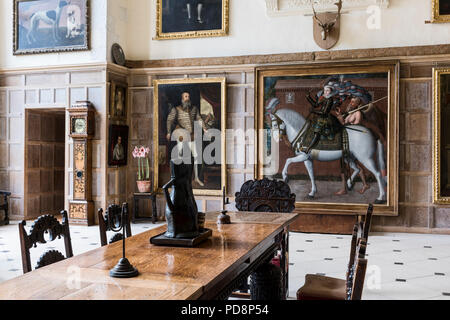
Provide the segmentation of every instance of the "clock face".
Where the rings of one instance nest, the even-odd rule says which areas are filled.
[[[86,119],[83,118],[73,119],[73,132],[77,134],[82,134],[86,133]]]

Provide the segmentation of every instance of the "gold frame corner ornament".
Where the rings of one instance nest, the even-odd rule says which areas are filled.
[[[153,190],[158,193],[162,193],[162,189],[159,185],[159,100],[158,98],[160,85],[168,85],[172,84],[176,85],[189,84],[217,83],[221,84],[221,148],[222,149],[221,156],[221,186],[220,190],[202,189],[193,189],[194,195],[199,196],[222,196],[224,187],[226,193],[228,189],[227,181],[226,148],[227,110],[227,94],[226,77],[217,77],[215,78],[189,78],[169,79],[153,80],[153,86],[154,90],[153,101],[154,114],[153,119],[153,173],[154,177],[153,182]]]
[[[450,75],[450,68],[433,68],[433,122],[434,126],[433,135],[433,169],[433,204],[450,204],[450,196],[442,196],[441,193],[441,184],[440,186],[442,172],[441,167],[441,119],[442,121],[441,112],[441,75]]]
[[[441,0],[432,0],[432,14],[431,23],[450,23],[450,14],[446,15],[441,15],[439,12],[439,1]]]
[[[217,37],[221,37],[229,35],[229,0],[222,0],[222,25],[221,29],[203,30],[186,31],[178,32],[170,32],[164,33],[162,29],[162,0],[157,0],[156,7],[156,34],[154,40],[164,40],[183,39],[196,38]]]
[[[255,148],[257,160],[255,166],[255,179],[260,179],[264,177],[262,163],[263,148],[261,128],[263,128],[264,115],[264,82],[266,77],[283,76],[298,76],[318,74],[334,74],[371,73],[384,72],[388,73],[389,101],[390,104],[388,122],[388,145],[387,156],[388,172],[387,195],[387,203],[382,205],[375,205],[374,214],[385,216],[398,216],[399,188],[399,112],[400,64],[398,60],[376,61],[346,62],[309,64],[303,65],[281,66],[258,67],[255,72],[256,82],[255,91],[256,95],[255,110],[255,126],[258,130],[256,147]],[[312,214],[336,214],[347,215],[364,214],[367,210],[367,204],[347,203],[322,203],[300,201],[296,200],[296,212]]]

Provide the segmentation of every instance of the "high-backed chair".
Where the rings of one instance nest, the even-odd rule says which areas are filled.
[[[0,196],[3,197],[3,204],[0,204],[0,211],[4,211],[4,217],[2,221],[0,221],[0,226],[9,224],[9,211],[8,197],[12,196],[11,195],[11,193],[6,191],[0,191]]]
[[[361,238],[368,240],[371,224],[372,217],[373,213],[373,205],[369,204],[367,211],[365,215],[360,215],[358,218],[359,227],[360,233],[358,236]]]
[[[240,211],[263,212],[292,212],[295,208],[295,202],[296,196],[291,191],[289,185],[282,181],[272,180],[265,178],[261,180],[251,180],[244,183],[241,188],[240,191],[235,194],[236,200],[236,208]]]
[[[99,229],[100,233],[101,246],[104,246],[108,244],[107,237],[107,231],[113,231],[111,227],[119,226],[121,221],[122,210],[124,214],[124,219],[129,222],[129,217],[128,204],[124,203],[122,207],[115,205],[109,205],[106,211],[105,217],[103,214],[103,209],[100,208],[98,211]],[[109,244],[122,240],[123,236],[121,232],[117,232],[109,239]],[[127,238],[132,236],[131,230],[130,223],[127,223],[126,232],[126,236]]]
[[[249,180],[242,185],[240,191],[235,194],[235,206],[239,211],[260,212],[280,212],[291,213],[295,208],[295,203],[296,195],[292,193],[288,184],[282,181],[272,180],[265,178],[260,180]],[[248,295],[249,287],[248,282],[244,282],[238,289],[239,291],[232,294],[233,297],[250,298],[249,293]],[[281,266],[278,256],[271,260],[273,264],[284,269],[285,266]],[[280,242],[280,249],[282,246]]]
[[[45,252],[38,260],[35,268],[37,269],[65,259],[73,256],[67,211],[62,211],[62,224],[53,215],[43,215],[34,221],[28,234],[25,229],[26,221],[19,222],[19,232],[21,248],[23,271],[25,273],[32,271],[30,255],[30,249],[33,247],[37,247],[37,243],[43,244],[47,243],[44,237],[44,234],[49,234],[49,241],[53,241],[62,237],[64,237],[66,256],[56,250],[50,250]]]
[[[367,265],[366,252],[367,242],[367,238],[369,233],[373,209],[373,205],[369,205],[366,215],[363,220],[357,222],[354,226],[352,236],[349,261],[347,268],[346,279],[339,279],[321,275],[307,274],[305,277],[305,283],[297,292],[297,300],[360,300],[362,295],[363,287]]]

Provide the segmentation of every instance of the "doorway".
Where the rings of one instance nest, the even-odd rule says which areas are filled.
[[[64,109],[30,109],[26,110],[25,153],[24,213],[25,219],[32,219],[45,214],[56,214],[63,210],[65,205],[64,197],[65,193],[65,183],[66,127],[66,115]]]

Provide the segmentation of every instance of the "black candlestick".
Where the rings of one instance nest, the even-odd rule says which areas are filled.
[[[122,208],[121,219],[120,225],[117,228],[113,225],[110,226],[111,230],[115,232],[123,231],[123,256],[118,263],[114,268],[110,270],[110,276],[117,278],[130,278],[138,276],[139,273],[137,269],[133,266],[131,264],[128,260],[125,255],[125,242],[126,236],[125,231],[127,226],[128,220],[128,205],[124,204]]]
[[[231,219],[229,215],[227,215],[227,211],[228,212],[225,207],[227,203],[228,204],[229,204],[229,200],[230,199],[226,198],[225,189],[225,187],[223,187],[223,208],[221,212],[221,216],[220,214],[217,221],[218,224],[231,224]]]

